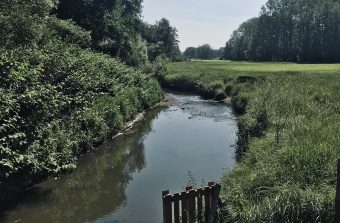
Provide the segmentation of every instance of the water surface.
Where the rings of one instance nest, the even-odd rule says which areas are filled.
[[[209,180],[218,182],[224,171],[231,169],[235,163],[234,147],[236,136],[236,122],[230,108],[223,104],[204,100],[197,96],[169,93],[169,95],[176,104],[166,108],[158,108],[148,112],[143,120],[137,123],[129,133],[118,137],[103,145],[94,152],[86,155],[81,158],[77,169],[73,172],[63,176],[58,180],[48,180],[38,187],[28,192],[17,205],[0,213],[0,222],[41,223],[110,223],[160,223],[162,219],[161,191],[168,189],[172,192],[181,191],[187,184],[205,185]]]

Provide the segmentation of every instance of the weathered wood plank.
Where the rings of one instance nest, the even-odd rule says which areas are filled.
[[[189,223],[194,223],[195,221],[195,208],[196,210],[195,203],[195,192],[194,190],[190,190],[188,193],[188,201],[189,217]]]
[[[162,192],[163,202],[163,223],[172,223],[172,211],[171,196],[169,196],[169,190]]]
[[[205,187],[205,189],[204,189],[206,193],[205,192],[204,198],[205,202],[204,200],[205,205],[204,218],[204,222],[208,222],[210,210],[211,204],[211,196],[209,192],[210,191],[210,187]]]
[[[188,221],[188,206],[186,192],[182,192],[181,195],[182,199],[181,206],[182,206],[181,208],[182,210],[181,209],[182,217],[182,223],[187,223]]]
[[[165,190],[167,191],[163,191],[162,194],[163,209],[163,223],[166,223],[166,218],[167,212],[166,214],[167,210],[165,203],[165,196],[169,194],[169,190]]]
[[[179,204],[180,198],[180,194],[178,193],[173,195],[174,201],[174,222],[176,223],[180,223],[180,208]]]
[[[215,221],[217,210],[218,200],[221,188],[221,186],[217,184],[215,186],[214,184],[213,191],[211,205],[211,210],[210,210],[208,223],[214,223]]]
[[[201,223],[203,219],[202,220],[203,206],[203,194],[202,196],[203,189],[198,189],[197,192],[198,192],[197,201],[197,218],[199,219],[197,219],[199,223]]]
[[[179,223],[201,223],[203,222],[208,223],[212,223],[215,221],[219,197],[221,186],[213,182],[209,182],[207,187],[202,188],[198,189],[194,189],[191,187],[186,187],[186,191],[184,192],[171,195],[168,190],[162,193],[163,201],[163,223],[173,223],[171,222]]]

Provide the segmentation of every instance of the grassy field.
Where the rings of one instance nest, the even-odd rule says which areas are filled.
[[[235,111],[240,115],[238,119],[238,128],[237,156],[240,161],[235,169],[231,173],[226,173],[222,180],[223,187],[222,196],[228,203],[228,207],[223,213],[224,222],[334,222],[335,181],[336,177],[336,160],[340,155],[340,64],[304,64],[282,63],[260,63],[217,61],[192,61],[170,64],[162,83],[166,87],[194,92],[209,98],[214,98],[220,100],[228,96],[232,98],[231,103]]]
[[[199,76],[203,74],[208,74],[218,79],[222,78],[226,76],[236,76],[249,74],[254,75],[258,75],[278,73],[327,73],[340,74],[340,64],[306,64],[286,63],[278,62],[280,63],[268,62],[263,63],[249,62],[239,62],[219,60],[203,61],[197,60],[184,62],[174,63],[170,64],[170,75],[185,74],[191,76]]]

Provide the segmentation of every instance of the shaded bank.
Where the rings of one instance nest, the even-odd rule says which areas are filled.
[[[179,192],[187,183],[200,185],[212,180],[219,180],[225,169],[229,170],[235,165],[233,144],[235,143],[236,129],[234,117],[229,108],[222,104],[211,101],[206,101],[197,96],[189,95],[180,95],[169,93],[174,105],[167,108],[158,107],[147,112],[142,120],[138,122],[125,134],[117,137],[81,158],[77,169],[70,174],[62,175],[60,179],[45,182],[40,186],[22,195],[24,198],[17,201],[2,211],[0,221],[14,221],[19,220],[30,223],[49,222],[132,222],[160,222],[162,217],[161,190],[168,189]]]

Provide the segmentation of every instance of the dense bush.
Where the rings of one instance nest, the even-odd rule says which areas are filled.
[[[132,119],[136,113],[148,108],[156,103],[163,97],[158,85],[153,78],[142,74],[121,64],[116,60],[103,55],[93,53],[63,44],[53,46],[48,48],[48,53],[41,51],[42,57],[38,66],[30,63],[31,58],[28,54],[23,63],[13,56],[7,56],[3,53],[0,60],[1,80],[1,145],[2,159],[0,163],[2,176],[7,176],[15,172],[24,172],[30,174],[37,174],[56,173],[62,170],[73,168],[75,155],[80,154],[91,148],[92,144],[104,140],[107,136],[120,130],[125,122]]]
[[[121,130],[126,122],[134,118],[137,113],[149,108],[154,105],[164,97],[153,72],[157,69],[151,69],[149,73],[144,73],[136,68],[129,68],[117,59],[104,54],[94,52],[90,49],[91,33],[82,29],[70,21],[62,21],[49,14],[55,3],[47,0],[31,1],[11,1],[5,0],[0,2],[0,28],[2,28],[0,47],[0,191],[2,195],[10,182],[16,187],[26,186],[40,177],[50,174],[57,174],[75,168],[77,156],[89,150],[96,144],[101,142]]]
[[[56,33],[56,35],[66,42],[76,44],[84,48],[88,48],[91,44],[91,32],[87,31],[76,25],[73,21],[69,20],[62,20],[52,17],[51,17],[49,21],[49,25]]]

